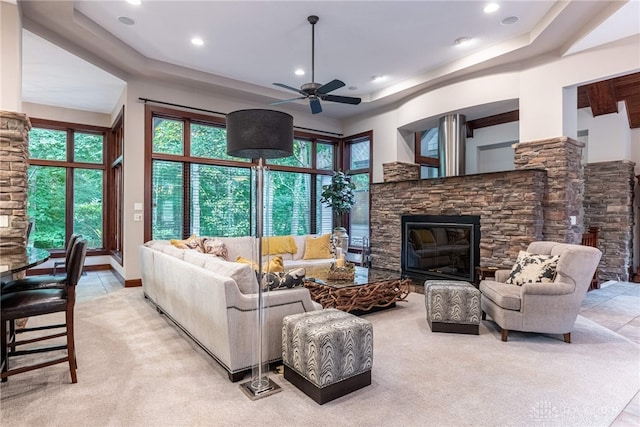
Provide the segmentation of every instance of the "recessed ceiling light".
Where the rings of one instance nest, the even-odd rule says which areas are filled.
[[[305,75],[305,71],[302,69],[296,69],[294,73],[296,74],[294,75],[300,76]]]
[[[348,90],[353,90],[351,91],[356,90],[359,88],[356,86],[350,86],[349,85]]]
[[[496,11],[500,8],[499,4],[495,3],[488,3],[483,10],[484,10],[484,12],[488,14]]]
[[[202,38],[198,37],[193,37],[191,40],[191,42],[193,45],[200,46],[204,45],[204,42]]]
[[[132,5],[137,6],[141,5],[142,1],[140,0],[126,0],[126,2]]]
[[[519,17],[515,16],[511,16],[502,20],[501,23],[503,25],[509,25],[514,24],[519,21]]]
[[[373,75],[371,78],[372,81],[375,82],[379,82],[384,80],[385,78],[385,76],[381,75]]]
[[[471,44],[469,43],[473,40],[469,37],[465,36],[457,38],[454,42],[455,44],[461,46]]]
[[[121,16],[122,17],[118,17],[119,22],[126,25],[134,25],[135,23],[135,21],[129,17]]]

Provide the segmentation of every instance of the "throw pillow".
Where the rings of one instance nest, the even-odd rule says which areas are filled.
[[[557,266],[559,255],[553,256],[549,255],[533,254],[524,251],[520,251],[517,259],[505,283],[520,286],[526,283],[551,283],[555,280]]]
[[[172,245],[180,249],[195,249],[198,247],[199,243],[198,239],[194,233],[193,235],[192,235],[188,238],[184,240],[175,239],[171,239],[170,242]]]
[[[263,272],[284,272],[284,267],[283,260],[281,256],[273,257],[263,264],[262,268]],[[236,262],[247,264],[251,265],[254,270],[258,271],[258,264],[250,260],[240,256],[237,256]]]
[[[307,236],[305,240],[305,251],[303,259],[307,260],[312,259],[323,259],[332,258],[331,249],[331,234],[325,234],[320,236],[316,237]]]
[[[263,271],[266,272],[284,272],[284,267],[283,260],[281,256],[277,256],[270,258],[268,261],[263,264]]]
[[[258,270],[258,265],[251,260],[245,258],[241,256],[238,256],[235,262],[251,265],[254,270]]]
[[[304,268],[297,268],[286,273],[282,272],[274,272],[264,273],[261,282],[263,289],[268,290],[290,289],[296,287],[303,286],[306,272]]]
[[[286,236],[273,236],[263,237],[262,246],[262,255],[272,255],[286,253],[295,254],[297,251],[297,247],[293,238],[293,236],[290,235]]]
[[[228,252],[225,243],[220,240],[221,239],[206,237],[202,237],[198,246],[198,251],[208,254],[214,255],[223,258],[224,260],[228,260]]]

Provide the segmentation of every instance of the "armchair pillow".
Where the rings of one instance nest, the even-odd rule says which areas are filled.
[[[525,251],[520,251],[517,259],[505,283],[520,286],[526,283],[551,283],[555,280],[557,266],[559,255],[551,256],[552,255],[532,254]]]

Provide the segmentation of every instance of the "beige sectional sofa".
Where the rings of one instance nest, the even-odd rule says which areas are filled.
[[[240,381],[252,367],[253,361],[254,334],[250,332],[256,330],[257,316],[258,285],[255,273],[250,265],[231,261],[190,249],[179,249],[166,241],[150,241],[139,247],[144,296],[177,325],[226,369],[231,381]],[[322,309],[320,305],[312,301],[306,287],[296,288],[270,291],[266,294],[267,324],[269,335],[267,346],[269,361],[276,361],[282,358],[281,332],[283,316]],[[295,268],[331,264],[332,258],[303,260],[305,236],[294,236],[298,250],[295,254],[281,254],[286,271]],[[252,237],[232,238],[220,238],[226,245],[229,260],[234,260],[239,256],[251,259]]]

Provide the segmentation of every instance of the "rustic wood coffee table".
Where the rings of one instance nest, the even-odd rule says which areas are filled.
[[[327,269],[307,269],[307,278],[305,278],[305,286],[309,289],[312,299],[320,304],[325,308],[334,308],[348,312],[367,312],[395,306],[396,302],[405,300],[410,291],[411,279],[403,279],[399,272],[371,268],[355,267],[355,276],[353,280],[333,280],[327,279]]]

